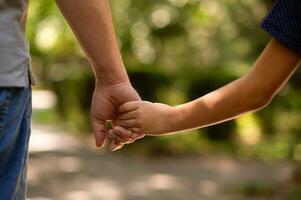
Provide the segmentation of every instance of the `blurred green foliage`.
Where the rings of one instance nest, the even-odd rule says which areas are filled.
[[[117,36],[121,50],[129,75],[134,86],[145,100],[162,102],[174,105],[194,99],[211,91],[243,75],[249,70],[268,40],[268,35],[260,29],[259,24],[261,20],[267,12],[268,6],[266,2],[259,0],[234,1],[230,0],[163,0],[149,1],[127,0],[111,0]],[[251,156],[257,156],[264,159],[286,158],[301,159],[300,128],[300,120],[301,96],[300,92],[301,82],[297,73],[268,108],[254,114],[250,114],[233,121],[200,130],[194,131],[189,134],[145,139],[130,147],[150,153],[156,152],[175,153],[193,153],[207,151],[220,151],[233,153],[240,157],[247,158]],[[61,121],[67,122],[69,128],[81,131],[86,131],[90,129],[89,116],[89,106],[94,84],[92,71],[74,37],[57,8],[54,1],[45,1],[31,0],[27,32],[31,47],[33,67],[40,83],[39,88],[51,89],[56,93],[58,100],[56,111]]]

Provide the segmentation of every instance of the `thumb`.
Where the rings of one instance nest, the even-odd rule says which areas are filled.
[[[102,148],[105,144],[107,137],[106,123],[105,120],[95,119],[96,118],[92,119],[92,125],[93,131],[95,138],[96,146],[100,148]]]

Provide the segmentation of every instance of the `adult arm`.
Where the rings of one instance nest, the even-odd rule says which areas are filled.
[[[130,100],[139,100],[140,97],[132,87],[130,83],[126,72],[115,36],[112,18],[108,0],[90,0],[86,1],[82,0],[56,0],[56,2],[71,28],[93,67],[96,79],[96,85],[92,101],[91,110],[92,125],[95,136],[97,146],[102,147],[104,144],[107,137],[105,125],[105,120],[114,120],[117,114],[116,109],[121,104]]]

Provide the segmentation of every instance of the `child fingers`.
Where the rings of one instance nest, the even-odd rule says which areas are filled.
[[[124,127],[117,126],[113,128],[115,134],[122,138],[126,138],[134,140],[133,141],[144,137],[146,135],[142,133],[141,134],[140,128],[136,128],[136,127],[128,129],[122,128]]]
[[[132,139],[132,135],[133,133],[131,131],[119,126],[117,126],[113,128],[115,136],[116,135],[117,135],[122,138],[126,139],[130,139],[130,140]]]
[[[123,144],[117,144],[114,140],[109,146],[109,150],[111,151],[115,151],[121,149],[123,146]]]
[[[113,142],[114,143],[117,145],[122,144],[127,144],[132,142],[134,140],[131,138],[127,138],[113,130],[110,130],[109,132],[109,136],[110,138]]]
[[[128,120],[120,120],[118,121],[119,125],[120,125],[127,128],[139,127],[139,124],[136,119],[130,119]]]
[[[134,133],[142,134],[141,131],[141,129],[137,127],[132,127],[134,128],[129,128],[130,131]]]
[[[109,145],[109,150],[111,151],[115,151],[121,148],[123,145],[119,144],[115,139],[115,136],[113,130],[109,130],[108,135],[108,136],[111,140],[111,143]]]
[[[133,141],[138,140],[136,139],[140,139],[146,136],[144,135],[146,134],[138,133],[134,133],[132,136]]]
[[[139,102],[137,101],[129,101],[131,102],[127,102],[119,106],[119,110],[118,108],[119,113],[122,113],[132,111],[138,108],[139,106]]]
[[[115,136],[115,140],[114,138],[115,143],[120,144],[129,144],[133,142],[133,139],[125,139],[119,136]]]
[[[136,112],[134,111],[130,111],[132,112],[128,112],[121,114],[118,118],[119,120],[123,120],[132,119],[136,118]]]

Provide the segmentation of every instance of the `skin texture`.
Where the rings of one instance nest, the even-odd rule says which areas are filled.
[[[105,142],[107,138],[107,132],[105,124],[105,120],[111,120],[117,125],[115,121],[118,116],[118,106],[133,99],[140,100],[140,98],[136,91],[132,87],[129,83],[122,83],[118,84],[101,86],[96,86],[93,96],[91,106],[91,117],[93,128],[94,133],[96,138],[97,146],[101,147]],[[116,146],[113,140],[111,145],[110,143],[109,150],[113,150]],[[119,141],[123,141],[125,144],[130,142],[130,141],[119,139]],[[145,135],[141,134],[140,133],[139,138]]]
[[[122,59],[116,39],[113,24],[110,8],[108,0],[91,0],[87,1],[77,0],[56,0],[58,6],[71,28],[93,67],[96,79],[95,88],[91,106],[91,117],[93,130],[97,146],[101,147],[104,145],[107,138],[107,132],[105,124],[106,119],[115,121],[118,113],[117,110],[120,105],[128,101],[139,101],[140,97],[130,84]],[[139,137],[144,136],[140,134]]]
[[[186,130],[189,129],[200,128],[212,125],[236,118],[244,113],[257,110],[262,108],[269,104],[269,103],[296,70],[300,61],[300,56],[289,49],[275,39],[272,39],[267,46],[249,72],[244,76],[232,82],[227,85],[193,101],[185,104],[173,107],[167,105],[148,102],[134,101],[125,103],[119,107],[119,124],[123,126],[114,128],[119,130],[114,132],[118,136],[116,143],[123,143],[118,138],[121,138],[123,141],[130,137],[130,133],[125,133],[124,128],[137,132],[143,132],[147,135],[158,135]]]

